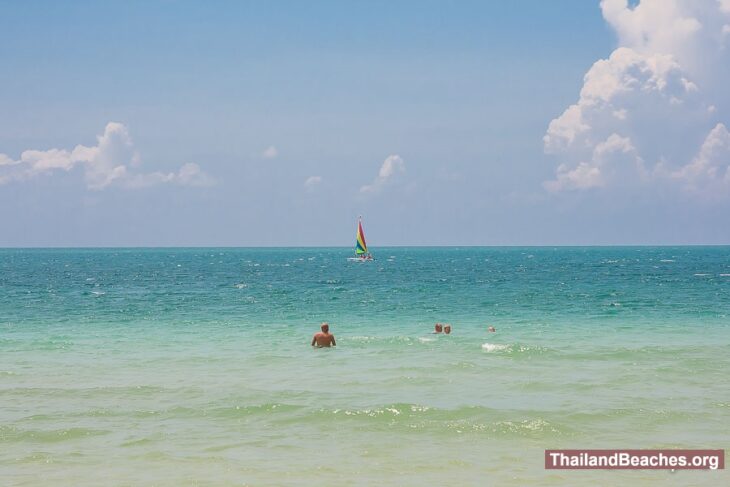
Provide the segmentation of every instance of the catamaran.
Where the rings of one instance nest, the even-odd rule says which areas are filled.
[[[356,238],[355,253],[355,257],[350,258],[347,260],[360,261],[366,261],[373,260],[372,256],[368,250],[366,242],[362,225],[362,218],[358,217],[358,222]]]

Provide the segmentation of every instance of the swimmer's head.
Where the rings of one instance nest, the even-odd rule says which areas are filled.
[[[329,330],[329,325],[327,322],[323,322],[321,325],[321,331],[327,333]]]
[[[436,333],[441,333],[443,329],[442,324],[440,323],[436,323],[434,329]]]
[[[451,326],[450,324],[446,324],[443,330],[445,334],[449,334],[451,331]]]
[[[494,326],[489,326],[488,329],[489,332],[496,332],[496,330]]]

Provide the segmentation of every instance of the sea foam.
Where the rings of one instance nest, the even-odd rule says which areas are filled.
[[[499,344],[483,343],[481,346],[484,351],[489,352],[495,352],[507,350],[509,347],[509,345]]]

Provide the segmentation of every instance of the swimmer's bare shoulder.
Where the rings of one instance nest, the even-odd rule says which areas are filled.
[[[315,346],[319,348],[326,347],[336,346],[335,338],[333,334],[329,333],[329,327],[327,323],[323,323],[321,326],[322,331],[315,333],[312,339],[311,346]]]

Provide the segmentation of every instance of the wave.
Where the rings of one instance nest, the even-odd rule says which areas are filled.
[[[86,399],[91,398],[115,396],[120,397],[148,397],[151,395],[167,393],[177,391],[187,391],[191,390],[196,391],[192,388],[170,388],[147,385],[130,385],[128,386],[112,386],[80,388],[76,387],[61,388],[43,387],[45,388],[27,387],[19,387],[7,388],[3,390],[3,394],[8,395],[26,396],[40,394],[52,398],[69,397]]]
[[[550,418],[551,413],[538,411],[500,410],[484,406],[463,406],[449,409],[410,403],[394,403],[361,407],[316,407],[297,404],[271,402],[258,404],[224,405],[218,402],[203,404],[197,407],[175,407],[157,410],[105,411],[102,415],[141,420],[148,418],[155,421],[168,420],[212,420],[236,423],[249,420],[264,421],[272,426],[285,428],[294,425],[303,425],[315,428],[352,428],[373,431],[421,431],[463,434],[474,433],[490,436],[540,437],[569,434],[571,429]],[[108,434],[108,430],[75,427],[66,429],[24,429],[12,426],[0,426],[0,442],[19,442],[24,441],[55,442]],[[98,410],[70,415],[75,418],[98,416]],[[41,419],[54,420],[50,417]]]
[[[514,360],[517,359],[529,359],[535,356],[556,356],[561,353],[559,350],[542,346],[515,344],[499,344],[486,342],[481,344],[481,348],[484,352],[502,355]]]
[[[653,346],[627,347],[600,347],[588,349],[565,349],[560,352],[565,359],[580,361],[584,360],[613,362],[619,360],[645,360],[671,359],[675,362],[681,360],[690,360],[697,361],[706,356],[706,360],[711,361],[713,356],[721,356],[726,353],[727,347],[723,345],[713,346],[702,345],[672,346],[664,346],[657,345]],[[711,349],[716,349],[718,355]]]
[[[25,442],[44,443],[50,443],[74,440],[91,436],[98,436],[110,433],[108,430],[104,430],[76,427],[64,429],[52,429],[48,430],[36,429],[24,429],[13,426],[0,425],[0,444],[5,443]]]
[[[161,421],[182,421],[188,424],[207,425],[212,421],[225,427],[235,428],[249,424],[262,424],[273,430],[292,431],[306,435],[309,428],[318,432],[324,430],[410,433],[419,432],[437,436],[472,435],[479,438],[551,440],[562,437],[570,438],[583,435],[591,429],[605,427],[612,424],[619,428],[658,426],[682,423],[695,419],[710,419],[715,412],[676,411],[638,405],[630,408],[582,410],[499,409],[482,405],[460,406],[449,408],[413,403],[385,403],[359,406],[315,405],[307,400],[307,404],[296,404],[297,400],[290,402],[265,402],[257,404],[236,404],[236,400],[221,400],[192,406],[179,406],[147,411],[108,411],[103,414],[139,421],[148,421],[159,425]],[[78,427],[59,429],[40,429],[35,422],[32,429],[8,425],[0,426],[0,443],[50,443],[68,441],[109,434],[110,430]],[[152,432],[153,434],[126,440],[121,446],[137,446],[156,442],[164,437],[164,433]],[[94,411],[70,415],[64,414],[56,419],[68,421],[70,416],[76,419],[92,416]],[[727,403],[720,403],[716,407],[727,407]]]
[[[239,422],[244,420],[253,419],[283,428],[294,425],[301,425],[316,428],[352,428],[373,431],[420,431],[462,434],[476,433],[489,436],[526,437],[536,438],[570,433],[570,429],[542,416],[540,412],[530,411],[504,411],[482,406],[468,406],[446,409],[408,403],[396,403],[357,408],[349,407],[315,407],[282,403],[263,403],[265,404],[199,408],[179,407],[158,411],[163,417],[188,419],[207,418]]]
[[[497,344],[483,343],[481,346],[484,351],[489,352],[496,352],[508,350],[510,349],[510,345]]]
[[[642,427],[646,427],[654,425],[671,424],[677,424],[692,420],[707,418],[708,420],[712,418],[712,413],[707,411],[690,411],[635,407],[636,408],[624,408],[597,410],[589,412],[573,412],[561,413],[566,423],[578,425],[595,425],[613,421],[635,422]]]
[[[474,346],[474,342],[480,338],[440,334],[428,334],[430,335],[416,337],[412,336],[377,336],[359,335],[348,337],[344,337],[338,341],[359,344],[366,344],[370,343],[378,345],[400,345],[404,344],[409,345],[419,344],[423,345],[446,344],[452,344],[461,348],[465,347],[470,348]],[[489,351],[507,351],[511,353],[544,353],[552,351],[546,347],[518,344],[498,344],[482,343],[482,349]]]
[[[315,423],[320,422],[350,424],[350,427],[361,428],[369,430],[424,431],[436,433],[475,434],[490,437],[549,437],[569,433],[569,429],[556,424],[533,412],[503,411],[481,406],[468,406],[451,409],[444,409],[409,403],[396,403],[392,404],[355,409],[351,408],[335,409],[322,408],[316,411],[307,411],[304,419]]]
[[[359,336],[343,337],[340,341],[354,342],[358,344],[370,343],[393,344],[405,344],[428,343],[436,342],[437,340],[436,336],[430,337],[397,336],[377,336],[357,335]]]

